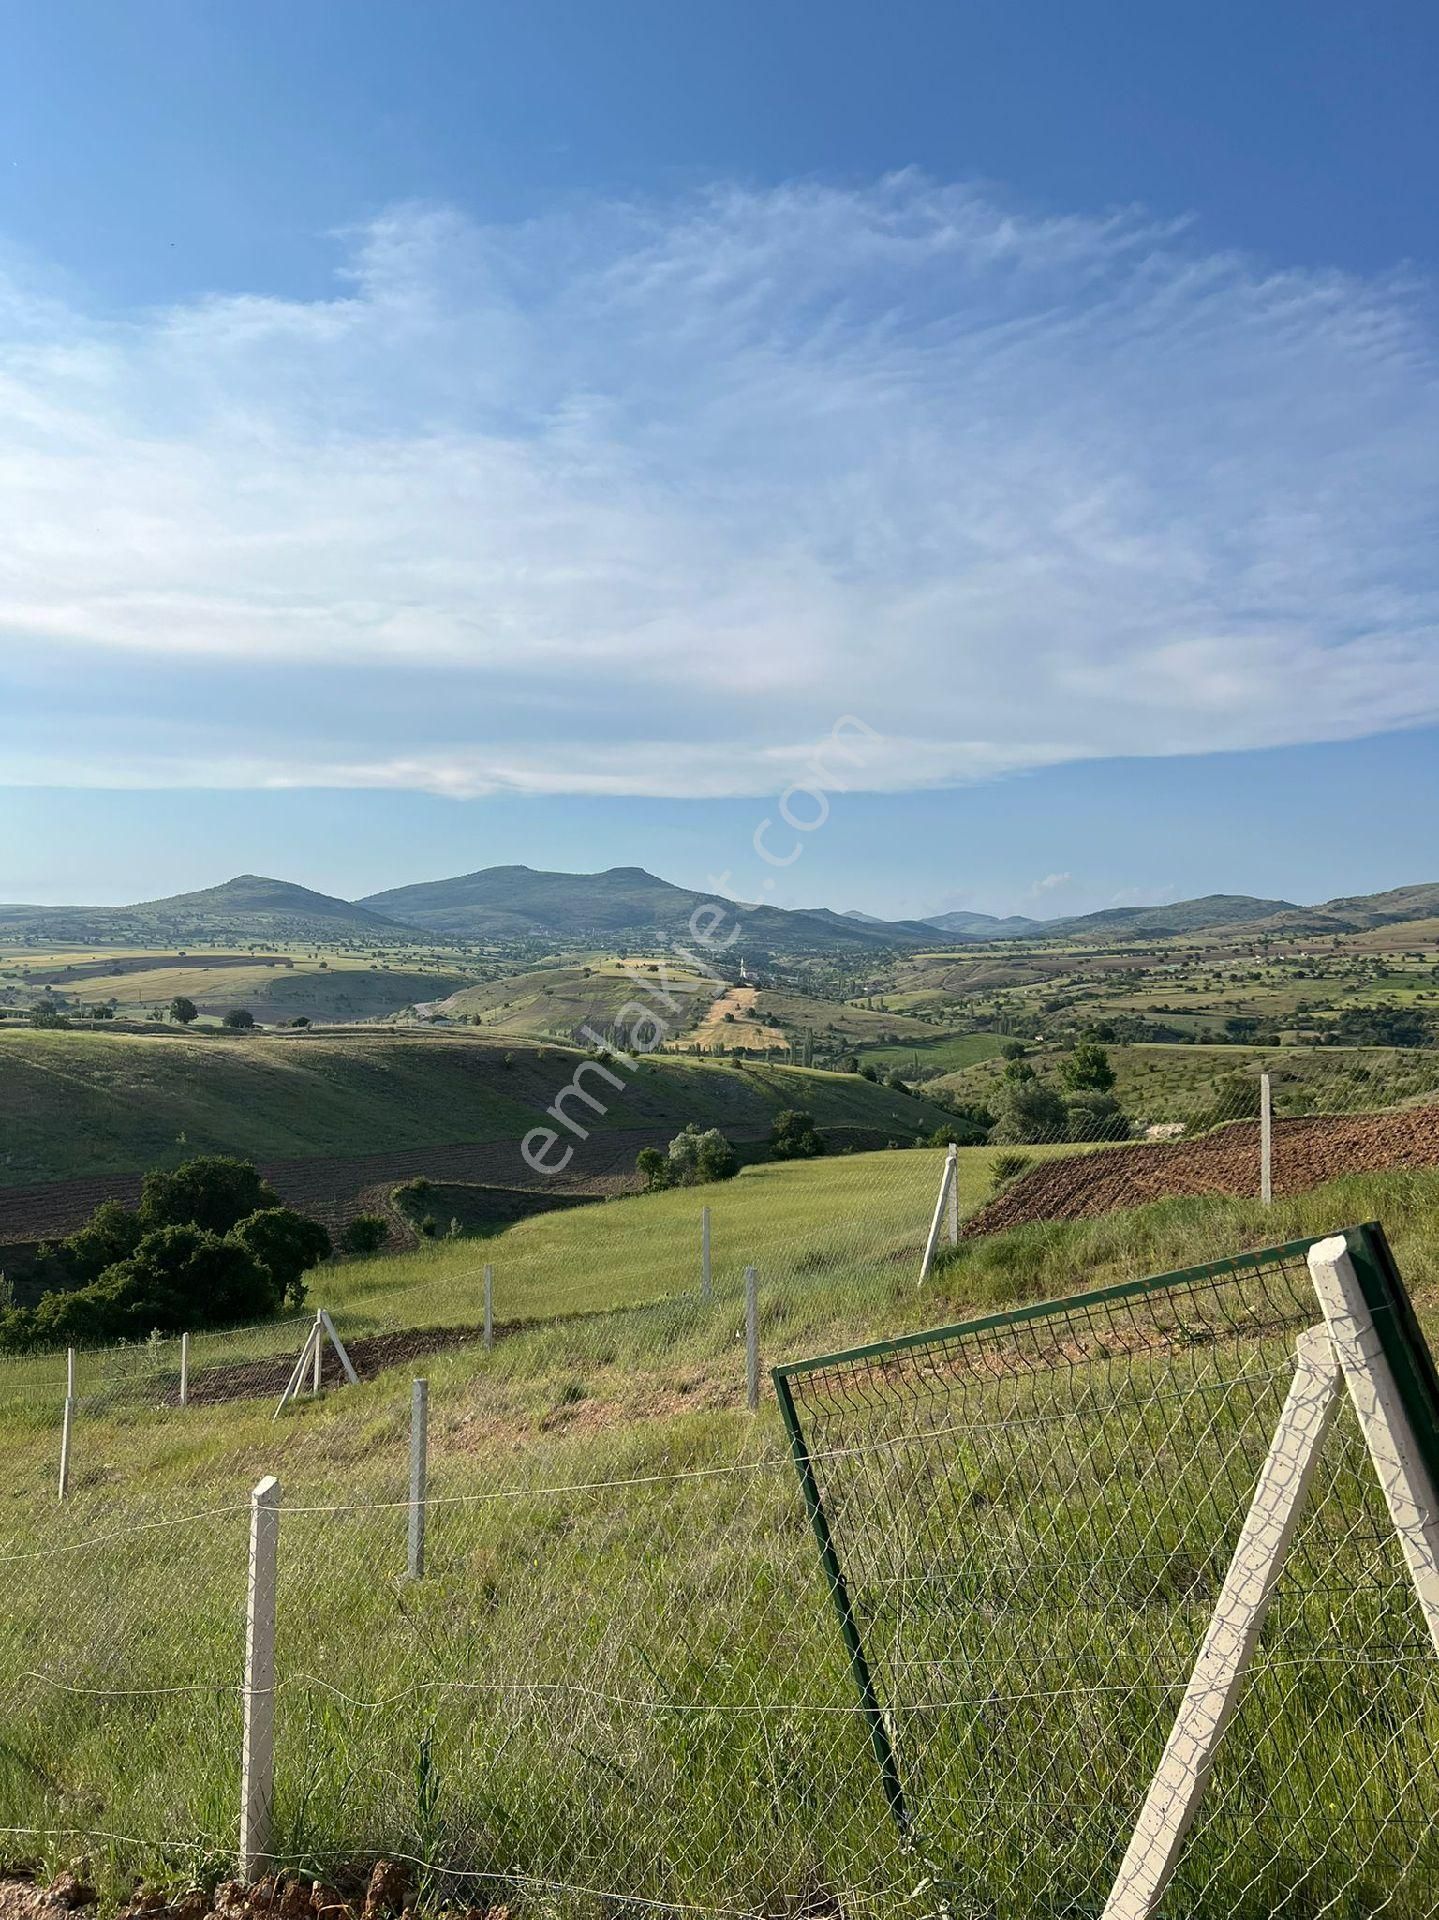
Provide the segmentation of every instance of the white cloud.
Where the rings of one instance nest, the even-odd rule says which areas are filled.
[[[1435,359],[1422,290],[1211,257],[1136,218],[1038,220],[1014,215],[981,193],[903,176],[867,189],[724,190],[680,205],[602,206],[496,231],[444,211],[400,207],[353,236],[335,299],[219,298],[114,322],[0,276],[0,637],[7,693],[0,780],[98,784],[348,785],[684,794],[769,792],[843,711],[887,736],[855,784],[889,789],[974,779],[1073,758],[1201,751],[1341,737],[1439,718]]]

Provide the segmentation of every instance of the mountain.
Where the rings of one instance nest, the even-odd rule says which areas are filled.
[[[1021,916],[998,917],[973,911],[958,910],[929,918],[924,924],[939,931],[964,937],[987,940],[1037,936],[1045,931],[1045,923]]]
[[[691,916],[719,905],[728,909],[722,921],[701,921],[720,942],[739,925],[735,952],[851,947],[883,948],[916,943],[923,934],[883,922],[869,924],[826,909],[796,910],[741,905],[672,884],[638,867],[620,867],[593,874],[568,874],[509,864],[466,875],[392,889],[366,897],[359,904],[370,912],[399,919],[437,935],[475,939],[645,940],[658,938],[692,944]]]
[[[1082,938],[1090,934],[1142,935],[1156,937],[1270,920],[1277,915],[1302,911],[1291,902],[1241,895],[1215,894],[1157,906],[1118,907],[1045,923],[1044,937]]]
[[[110,908],[0,906],[0,929],[63,941],[223,939],[252,942],[285,936],[333,939],[348,936],[392,942],[413,931],[357,905],[290,882],[246,874],[213,887],[159,899]]]

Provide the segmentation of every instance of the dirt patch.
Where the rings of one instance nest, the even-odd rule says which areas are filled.
[[[428,1355],[479,1342],[484,1335],[481,1326],[404,1330],[344,1340],[347,1352],[361,1380],[372,1379],[389,1368],[401,1366]],[[193,1374],[188,1385],[191,1404],[215,1404],[249,1398],[278,1397],[287,1384],[308,1329],[297,1324],[294,1353],[245,1363],[204,1369]],[[322,1357],[321,1387],[339,1387],[346,1380],[337,1355],[327,1341]],[[510,1329],[497,1323],[494,1338],[502,1338]],[[168,1398],[168,1404],[178,1405],[178,1388]]]
[[[1257,1122],[1237,1123],[1193,1142],[1161,1144],[1138,1143],[1047,1161],[1021,1177],[963,1222],[961,1237],[990,1235],[1032,1222],[1091,1218],[1174,1196],[1257,1196],[1259,1183],[1259,1130]],[[1394,1113],[1279,1120],[1274,1123],[1272,1170],[1275,1194],[1298,1193],[1349,1173],[1373,1172],[1402,1167],[1439,1167],[1439,1106]]]
[[[251,1883],[223,1881],[213,1887],[159,1888],[139,1886],[129,1900],[113,1911],[113,1920],[402,1920],[414,1912],[410,1904],[412,1873],[406,1865],[380,1860],[368,1869],[358,1866],[336,1868],[333,1885],[296,1872],[273,1873]],[[65,1871],[46,1887],[14,1869],[9,1877],[0,1877],[0,1920],[52,1920],[96,1906],[97,1895],[81,1876]],[[487,1906],[436,1909],[437,1920],[509,1920],[509,1906]]]

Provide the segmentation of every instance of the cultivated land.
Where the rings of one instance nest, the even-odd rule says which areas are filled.
[[[171,1878],[216,1871],[234,1843],[240,1632],[248,1487],[266,1470],[283,1477],[278,1854],[324,1874],[379,1852],[494,1878],[429,1883],[430,1897],[512,1901],[569,1916],[601,1911],[582,1890],[756,1912],[889,1911],[915,1877],[885,1818],[781,1431],[768,1397],[756,1419],[743,1412],[739,1280],[746,1262],[760,1265],[766,1363],[1333,1228],[1361,1217],[1383,1218],[1429,1325],[1439,1283],[1439,1174],[1355,1177],[1275,1204],[1193,1199],[961,1244],[921,1294],[913,1278],[940,1157],[889,1153],[744,1171],[724,1188],[636,1197],[518,1223],[490,1243],[502,1335],[488,1357],[471,1345],[430,1353],[432,1554],[424,1583],[403,1581],[406,1366],[272,1421],[268,1400],[164,1408],[174,1354],[83,1363],[74,1502],[54,1508],[55,1360],[0,1365],[0,1424],[7,1466],[0,1552],[22,1569],[0,1614],[0,1807],[50,1867],[86,1848],[113,1894],[137,1871]],[[473,1250],[458,1242],[327,1271],[315,1286],[349,1332],[474,1325],[479,1297]],[[1209,1595],[1191,1559],[1166,1601],[1172,1620],[1084,1615],[1109,1637],[1086,1657],[1123,1680],[1130,1631],[1197,1634]],[[1092,1714],[1084,1749],[1046,1748],[1047,1764],[1075,1767],[1076,1791],[1134,1801],[1133,1759]],[[1222,1876],[1192,1911],[1219,1920],[1275,1858],[1263,1825],[1234,1833]],[[1021,1477],[991,1487],[984,1518],[990,1530],[1032,1529],[1034,1492]],[[698,1303],[696,1213],[701,1197],[715,1206],[716,1304]],[[217,1369],[281,1344],[274,1334],[206,1339],[197,1364]],[[1083,1597],[1056,1587],[1026,1630],[1059,1633]],[[1081,1526],[1086,1486],[1051,1486],[1059,1536]],[[1363,1795],[1339,1784],[1359,1857],[1373,1844]],[[1023,1874],[1026,1846],[973,1864],[972,1874]],[[1423,1875],[1389,1911],[1411,1920],[1424,1910]],[[993,1156],[961,1155],[971,1200]],[[1211,1426],[1205,1445],[1232,1471],[1227,1428]]]

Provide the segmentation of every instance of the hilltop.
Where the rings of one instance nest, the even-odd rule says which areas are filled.
[[[71,942],[99,941],[270,940],[283,936],[333,940],[349,936],[392,943],[413,931],[360,905],[283,880],[245,873],[213,887],[118,907],[45,907],[0,905],[0,932],[14,931],[51,940]]]
[[[923,933],[885,922],[862,922],[826,909],[791,909],[733,904],[718,896],[680,887],[633,865],[591,874],[572,874],[508,865],[375,893],[358,903],[366,909],[446,937],[471,939],[670,940],[693,944],[692,917],[720,905],[734,910],[715,925],[714,938],[724,940],[737,924],[745,952],[769,948],[823,950],[840,946],[885,948],[917,941]]]

